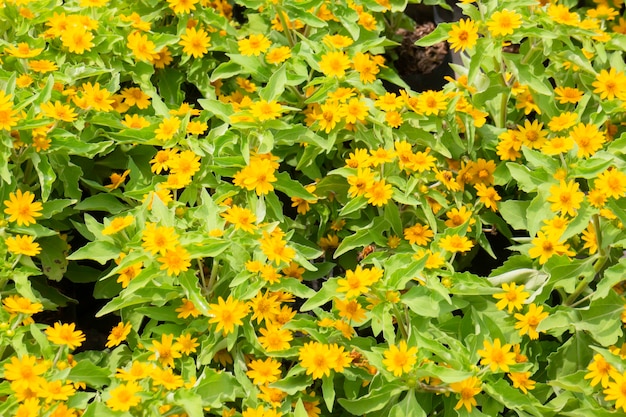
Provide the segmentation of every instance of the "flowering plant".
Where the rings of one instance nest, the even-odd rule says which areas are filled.
[[[623,293],[626,189],[624,127],[626,22],[621,1],[576,8],[565,2],[508,1],[462,2],[463,20],[442,24],[418,42],[419,47],[446,41],[462,60],[441,90],[413,91],[394,70],[393,54],[402,29],[411,30],[413,23],[404,13],[406,0],[303,1],[221,0],[71,0],[6,0],[0,10],[3,37],[0,76],[0,280],[0,392],[0,414],[8,416],[316,416],[347,415],[604,416],[626,411],[626,382]]]

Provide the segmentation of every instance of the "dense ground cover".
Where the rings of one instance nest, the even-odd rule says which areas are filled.
[[[394,416],[608,416],[626,412],[624,261],[625,185],[626,21],[622,2],[587,4],[512,1],[462,2],[463,20],[442,24],[418,42],[422,47],[446,41],[463,59],[441,90],[412,91],[394,70],[395,47],[414,27],[401,0],[320,1],[94,0],[6,0],[0,10],[2,65],[0,72],[0,374],[1,416],[320,416],[343,415]]]

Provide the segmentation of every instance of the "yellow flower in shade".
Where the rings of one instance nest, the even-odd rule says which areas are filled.
[[[540,322],[550,315],[548,312],[543,312],[543,306],[537,306],[533,303],[530,303],[527,314],[516,313],[514,317],[518,320],[514,327],[519,330],[520,337],[521,336],[528,334],[531,340],[538,339],[539,334],[536,329]]]
[[[258,331],[262,334],[258,338],[259,342],[264,349],[269,352],[286,350],[290,348],[290,344],[289,342],[293,340],[293,336],[290,330],[281,328],[279,325],[271,324],[266,324],[267,328],[262,328]]]
[[[197,4],[199,0],[167,0],[169,8],[173,10],[175,14],[186,14],[190,13],[196,9],[194,4]]]
[[[233,332],[236,326],[244,325],[242,319],[248,315],[249,309],[248,305],[244,302],[234,299],[230,294],[226,301],[220,296],[217,304],[210,304],[209,313],[210,318],[208,323],[216,323],[216,327],[215,331],[219,333],[220,329],[224,335]]]
[[[129,323],[120,322],[113,328],[108,336],[107,341],[105,345],[108,349],[119,345],[124,341],[125,341],[130,332],[132,328],[131,324]]]
[[[445,170],[440,170],[435,168],[434,171],[436,180],[443,184],[447,190],[452,191],[458,191],[461,189],[459,184],[454,177],[453,171]]]
[[[250,110],[254,118],[259,121],[272,120],[279,118],[283,112],[281,104],[278,103],[274,100],[269,101],[263,100],[253,102],[250,106]]]
[[[612,365],[607,362],[601,354],[595,354],[591,362],[587,368],[590,372],[585,375],[583,379],[591,379],[590,383],[592,387],[600,383],[603,388],[608,388],[611,375],[615,373],[615,369]]]
[[[490,19],[487,23],[487,27],[492,36],[501,36],[512,35],[515,29],[518,29],[522,24],[522,18],[520,14],[514,11],[503,9],[504,10],[493,13]]]
[[[142,270],[143,266],[143,262],[137,262],[119,271],[119,275],[116,282],[121,283],[122,288],[127,288],[130,283],[130,281],[137,277]]]
[[[375,183],[374,176],[374,172],[367,168],[358,168],[357,175],[349,176],[348,175],[347,180],[350,185],[348,192],[349,196],[353,198],[364,195],[371,187]]]
[[[24,235],[15,235],[17,236],[12,236],[5,239],[5,243],[9,252],[15,255],[23,255],[31,257],[37,255],[41,252],[41,248],[39,244],[33,241],[36,239],[32,236]]]
[[[79,330],[75,330],[75,324],[73,323],[68,324],[66,323],[62,324],[58,322],[52,326],[48,326],[45,331],[48,339],[53,343],[59,345],[67,345],[70,350],[72,350],[80,346],[85,340],[85,336],[83,332]]]
[[[39,73],[44,73],[54,71],[58,69],[58,66],[54,62],[47,60],[32,60],[28,62],[28,67],[33,71]]]
[[[50,102],[42,103],[40,107],[46,117],[49,117],[54,119],[68,122],[72,122],[76,120],[77,115],[74,111],[69,105],[65,105],[58,101],[55,101],[55,103]]]
[[[35,217],[39,217],[43,214],[39,212],[44,208],[40,202],[34,202],[34,194],[29,191],[22,193],[21,189],[16,192],[11,192],[9,195],[9,200],[4,201],[5,208],[4,213],[10,216],[8,220],[12,222],[16,222],[18,226],[26,226],[36,223]]]
[[[129,88],[124,88],[120,93],[124,99],[124,103],[129,106],[136,106],[140,109],[145,109],[149,107],[150,103],[150,96],[146,94],[139,88],[135,87]]]
[[[615,168],[611,168],[598,175],[594,182],[594,187],[607,197],[618,199],[626,196],[626,174],[620,170]]]
[[[178,235],[175,231],[174,227],[164,226],[158,226],[154,223],[147,223],[143,233],[142,239],[143,241],[142,246],[153,255],[158,254],[156,253],[164,254],[169,250],[173,250],[178,244]]]
[[[568,182],[563,181],[562,180],[558,186],[555,185],[551,187],[549,191],[550,195],[547,200],[548,202],[552,203],[550,208],[554,212],[559,212],[563,214],[567,214],[574,217],[581,204],[585,197],[583,192],[579,191],[579,184],[572,180]]]
[[[160,270],[166,270],[169,277],[173,275],[178,276],[182,272],[187,271],[191,264],[191,260],[189,252],[182,246],[178,245],[171,249],[166,250],[163,255],[156,260],[161,263]]]
[[[107,407],[114,411],[129,411],[131,407],[136,407],[141,401],[141,396],[135,395],[143,390],[136,382],[128,382],[128,383],[120,385],[110,391],[110,398],[106,402]]]
[[[110,221],[108,225],[102,230],[102,235],[111,235],[116,233],[124,229],[133,223],[135,218],[131,214],[123,217],[117,217]]]
[[[272,358],[268,358],[265,360],[253,360],[248,365],[248,370],[245,375],[252,379],[255,385],[264,385],[269,384],[278,380],[281,373],[280,367],[282,363]]]
[[[391,199],[393,192],[391,184],[386,183],[385,179],[382,179],[378,181],[373,181],[366,191],[363,197],[367,198],[368,203],[376,206],[381,207],[387,203]]]
[[[184,386],[184,382],[183,378],[179,375],[175,374],[171,368],[162,369],[160,368],[155,368],[150,375],[150,376],[155,386],[161,386],[167,390],[175,390]]]
[[[192,338],[191,333],[186,333],[176,338],[179,350],[182,354],[189,355],[192,353],[196,352],[196,348],[200,345],[197,342],[197,338]]]
[[[457,410],[464,406],[468,412],[471,412],[473,406],[477,405],[476,399],[474,398],[481,390],[482,382],[477,377],[473,376],[460,382],[451,383],[449,388],[460,396],[459,400],[455,406]]]
[[[155,365],[144,362],[133,361],[128,369],[124,369],[118,368],[115,377],[119,379],[127,382],[132,381],[137,381],[148,377],[152,372],[155,368]]]
[[[291,49],[287,46],[281,46],[279,47],[275,47],[271,49],[266,53],[265,58],[266,62],[276,65],[281,63],[285,61],[291,57]]]
[[[596,76],[596,80],[591,85],[596,88],[592,91],[599,95],[601,100],[612,100],[617,96],[623,96],[626,92],[626,75],[621,71],[617,71],[612,67],[609,71],[603,70]]]
[[[351,322],[356,324],[360,323],[366,319],[366,312],[358,301],[357,299],[345,300],[335,299],[334,301],[335,307],[338,311],[340,317],[344,318]]]
[[[529,250],[529,254],[531,258],[539,258],[539,263],[543,265],[552,255],[558,255],[569,254],[569,246],[559,241],[559,236],[548,235],[541,231],[539,231],[536,236],[531,242],[533,246]]]
[[[457,24],[453,24],[450,31],[448,33],[448,41],[454,52],[463,51],[474,47],[478,38],[478,27],[472,19],[461,19]]]
[[[208,51],[208,49],[211,45],[210,37],[205,30],[201,28],[198,30],[192,27],[186,29],[186,32],[181,37],[180,45],[183,46],[183,51],[185,54],[193,56],[195,58],[199,58],[205,55]]]
[[[439,240],[439,247],[449,252],[455,253],[458,252],[466,252],[470,250],[474,246],[472,242],[465,236],[456,235],[456,234],[454,235],[445,236]]]
[[[372,83],[378,78],[376,77],[380,70],[378,65],[376,61],[372,58],[370,54],[365,54],[358,51],[354,56],[352,61],[353,69],[359,73],[360,81],[365,84]]]
[[[172,55],[167,46],[164,46],[160,51],[153,55],[151,62],[154,66],[156,68],[160,69],[164,68],[168,65],[173,61]]]
[[[333,77],[342,78],[344,77],[347,69],[349,69],[351,63],[350,59],[344,52],[340,51],[336,51],[323,54],[319,63],[320,68],[323,74],[329,77]]]
[[[590,123],[590,124],[580,123],[573,127],[570,133],[571,138],[575,141],[578,146],[577,156],[580,158],[586,158],[592,156],[600,149],[601,149],[606,140],[605,135],[600,131],[596,125]]]
[[[478,350],[477,352],[482,358],[480,362],[481,365],[488,365],[493,373],[499,370],[505,372],[509,372],[509,365],[515,364],[515,353],[511,351],[510,352],[511,346],[510,344],[501,345],[500,340],[496,338],[493,342],[493,344],[486,340],[483,341],[484,349]]]
[[[312,375],[313,379],[320,379],[324,376],[330,376],[330,371],[334,368],[334,363],[329,346],[318,342],[309,342],[299,349],[299,360],[302,367],[305,368],[307,375]]]
[[[39,399],[35,397],[31,397],[24,400],[24,402],[20,404],[17,408],[16,413],[13,415],[16,417],[37,417],[41,415],[41,406],[39,403]]]
[[[36,302],[34,303],[30,300],[21,296],[17,295],[11,295],[3,298],[2,303],[5,310],[10,314],[21,314],[32,315],[43,311],[43,304]]]
[[[119,188],[119,186],[123,184],[127,177],[130,173],[130,170],[126,170],[121,174],[115,173],[111,174],[110,178],[111,184],[106,185],[105,187],[111,190],[113,190]]]
[[[162,334],[160,342],[156,340],[152,340],[152,345],[147,350],[154,352],[147,360],[157,360],[163,367],[167,366],[174,367],[174,359],[181,358],[180,348],[178,344],[173,342],[174,336],[173,334]]]
[[[582,239],[584,243],[583,248],[587,248],[589,250],[589,254],[593,254],[597,252],[598,248],[597,236],[595,230],[595,228],[592,222],[590,222],[586,229],[582,233],[581,239]]]
[[[179,129],[181,124],[181,120],[175,116],[170,118],[166,118],[160,123],[158,127],[155,131],[155,138],[163,141],[171,139],[177,133]]]
[[[618,372],[613,372],[611,376],[613,380],[609,382],[607,387],[603,391],[606,401],[616,401],[615,406],[616,410],[622,408],[625,413],[626,411],[626,372],[621,374]]]
[[[93,40],[94,36],[90,31],[79,25],[71,26],[66,29],[61,36],[62,45],[67,48],[70,53],[82,54],[86,51],[90,51],[94,45]]]
[[[527,371],[528,372],[512,372],[507,375],[511,379],[514,388],[518,388],[525,394],[527,394],[529,390],[534,390],[536,382],[530,379],[531,372]]]
[[[271,45],[271,41],[263,34],[253,34],[248,37],[244,39],[238,41],[239,52],[245,56],[258,56],[262,53],[267,51]]]
[[[10,358],[10,362],[4,363],[4,379],[13,382],[11,385],[15,384],[16,387],[31,387],[39,385],[43,379],[40,375],[44,374],[48,370],[48,365],[43,361],[38,361],[35,356],[25,355],[21,357],[13,356]]]
[[[40,54],[43,50],[43,48],[37,48],[31,49],[27,42],[20,42],[16,46],[10,45],[5,47],[4,53],[18,58],[31,58],[36,56]]]
[[[195,306],[193,302],[183,297],[182,301],[182,305],[175,310],[175,311],[179,313],[177,316],[179,318],[186,318],[190,316],[194,318],[198,317],[201,313]]]
[[[478,198],[479,196],[479,201],[485,205],[485,207],[490,209],[493,211],[497,211],[497,201],[501,201],[501,197],[495,189],[494,187],[489,187],[481,183],[479,183],[473,186],[476,190],[476,194]]]
[[[384,357],[382,362],[388,371],[393,373],[394,376],[399,377],[404,373],[410,372],[417,360],[416,354],[418,349],[415,347],[408,348],[406,341],[402,340],[398,345],[390,345],[388,350],[383,353]]]
[[[259,240],[261,249],[270,262],[274,262],[278,266],[281,262],[288,263],[293,260],[296,254],[294,249],[288,247],[286,241],[282,239],[281,235],[272,235],[264,232],[263,238]]]
[[[419,260],[426,256],[427,256],[425,267],[427,269],[437,269],[441,267],[445,262],[445,261],[439,252],[434,253],[429,249],[419,249],[412,258]]]
[[[510,284],[506,283],[501,284],[503,292],[497,293],[493,295],[494,298],[500,300],[496,303],[496,307],[500,310],[507,308],[509,313],[512,313],[514,309],[517,310],[522,310],[522,305],[530,295],[529,293],[524,291],[524,285],[518,285],[514,282]]]

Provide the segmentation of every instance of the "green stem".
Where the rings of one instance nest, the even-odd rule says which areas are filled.
[[[208,295],[210,297],[212,293],[212,290],[214,286],[217,279],[218,268],[219,264],[218,265],[214,259],[214,262],[212,266],[209,281],[205,288]]]
[[[409,334],[408,336],[408,331],[404,322],[404,319],[402,314],[395,303],[393,303],[392,306],[394,317],[395,317],[398,324],[398,328],[399,328],[404,340],[408,340]]]
[[[288,24],[283,13],[282,9],[277,6],[279,5],[274,5],[274,9],[280,22],[287,39],[290,48],[294,47],[296,43],[292,33],[288,26]]]

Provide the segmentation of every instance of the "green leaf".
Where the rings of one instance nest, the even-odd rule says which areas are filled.
[[[67,378],[68,379],[74,382],[83,382],[92,387],[99,388],[110,384],[111,381],[110,376],[111,375],[108,369],[99,367],[95,365],[88,360],[80,360],[76,365],[72,367]]]
[[[46,202],[48,199],[52,191],[52,187],[57,177],[55,172],[50,163],[48,159],[45,155],[41,156],[37,153],[34,153],[31,158],[32,158],[34,166],[35,166],[41,187],[41,195],[42,201]]]
[[[419,39],[415,44],[417,46],[421,46],[423,47],[430,46],[448,39],[448,33],[451,29],[452,24],[448,23],[441,23],[436,26],[434,31],[427,35]]]
[[[197,379],[201,382],[195,388],[196,393],[202,397],[204,407],[221,408],[225,402],[233,401],[238,397],[242,397],[243,393],[241,388],[235,377],[229,373],[221,371],[220,372],[206,367],[203,375]]]
[[[552,416],[556,413],[549,408],[544,406],[531,395],[524,394],[519,390],[514,388],[507,382],[503,379],[500,379],[495,382],[491,382],[487,384],[483,384],[484,391],[490,396],[508,408],[520,412],[525,412],[538,417],[548,417]]]
[[[339,213],[339,217],[345,217],[352,213],[360,210],[367,206],[367,200],[362,196],[358,196],[360,197],[353,198],[346,204],[342,208]]]
[[[86,198],[74,206],[75,210],[88,211],[102,211],[115,214],[128,209],[128,206],[120,202],[118,198],[110,194],[100,193]]]
[[[202,292],[199,283],[199,281],[194,272],[194,271],[189,270],[182,273],[178,276],[178,281],[185,291],[187,299],[191,301],[194,305],[203,315],[208,316],[209,304]]]
[[[311,297],[301,306],[300,311],[304,312],[309,311],[317,307],[326,303],[331,300],[337,295],[338,283],[338,279],[330,279],[324,283],[322,287],[316,294]]]
[[[389,417],[425,417],[427,416],[425,412],[422,407],[418,403],[413,390],[409,390],[403,400],[396,404],[392,407],[389,413]]]
[[[267,101],[275,100],[284,92],[287,79],[286,74],[286,66],[284,63],[280,68],[273,73],[265,87],[259,91],[259,96],[263,99]]]
[[[438,317],[440,311],[439,304],[439,300],[434,300],[435,294],[429,288],[420,285],[412,288],[407,292],[401,296],[401,302],[409,307],[413,312],[422,317]]]
[[[338,399],[339,404],[346,410],[356,416],[361,416],[374,411],[380,410],[394,401],[395,397],[408,388],[397,383],[388,383],[370,391],[367,395],[351,400],[342,398]]]
[[[203,404],[203,399],[200,395],[189,390],[183,389],[177,389],[174,393],[174,404],[179,406],[183,408],[189,417],[204,417]]]
[[[609,292],[609,295],[605,298],[593,300],[588,309],[580,310],[581,321],[573,324],[578,330],[586,330],[597,342],[606,347],[616,343],[623,333],[622,328],[622,323],[619,319],[620,315],[624,310],[624,303],[620,296],[615,292]]]
[[[81,416],[82,417],[133,417],[129,412],[125,412],[113,411],[102,402],[97,402],[95,401],[90,404]]]
[[[187,249],[192,259],[207,258],[213,258],[218,256],[231,246],[231,242],[217,239],[208,238],[204,240],[205,241],[190,244],[186,246],[186,250]]]
[[[277,180],[274,184],[275,188],[290,197],[298,197],[307,200],[315,200],[317,197],[309,192],[298,182],[290,178],[289,174],[285,172],[280,172],[275,175]]]
[[[48,278],[54,281],[60,281],[63,277],[68,265],[68,262],[65,255],[68,249],[67,242],[58,236],[51,236],[38,239],[38,242],[41,246],[42,250],[39,256],[42,263],[42,271]]]
[[[88,259],[96,261],[102,265],[104,265],[107,261],[118,258],[121,250],[112,243],[105,241],[88,242],[87,244],[74,252],[67,257],[68,260],[79,260]]]
[[[611,292],[613,287],[625,279],[626,273],[626,258],[621,258],[617,264],[611,266],[605,270],[604,275],[598,284],[592,296],[592,300],[595,300],[605,298]]]
[[[333,379],[331,376],[324,376],[322,380],[322,392],[325,403],[328,410],[332,412],[333,407],[335,398],[335,392],[334,388]]]

